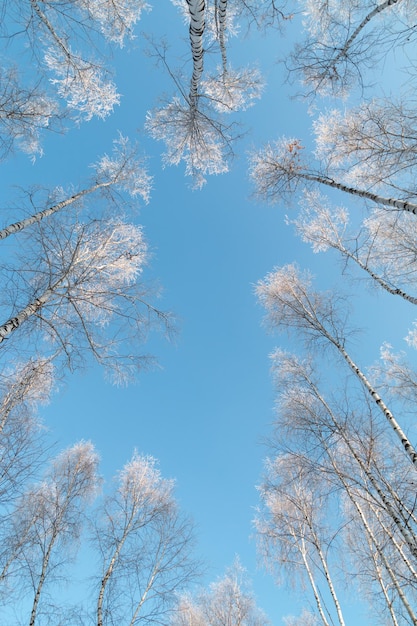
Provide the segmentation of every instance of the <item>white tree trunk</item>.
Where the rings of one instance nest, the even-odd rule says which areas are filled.
[[[301,173],[296,174],[299,178],[315,182],[335,188],[350,194],[371,200],[376,203],[386,206],[391,206],[397,209],[417,214],[417,204],[397,199],[387,198],[364,190],[360,190],[337,182],[330,178],[323,176],[313,174]]]
[[[340,626],[345,626],[345,624],[340,604],[333,584],[327,564],[327,562],[321,549],[317,541],[316,548],[322,565],[325,576],[336,610]]]
[[[41,295],[14,316],[0,326],[0,343],[7,339],[11,333],[21,326],[21,324],[38,311],[47,302],[52,298],[55,293],[58,286],[63,282],[64,278],[62,278],[52,287],[48,289]]]
[[[204,55],[203,46],[203,35],[205,27],[204,15],[205,11],[205,0],[187,0],[190,14],[190,26],[189,31],[193,62],[193,71],[189,94],[190,104],[193,108],[197,108],[198,88],[203,70],[203,59]]]
[[[317,397],[323,405],[329,416],[352,456],[356,461],[360,468],[375,490],[384,506],[387,513],[391,518],[406,542],[413,556],[417,559],[417,546],[416,537],[407,524],[407,522],[401,519],[391,504],[389,500],[381,489],[372,473],[364,463],[353,447],[349,438],[344,431],[339,425],[325,399],[317,392]],[[326,451],[331,459],[332,458],[328,451],[326,446]],[[338,472],[339,477],[342,476]]]
[[[360,506],[350,492],[348,490],[348,495],[352,503],[358,512],[367,534],[375,548],[394,586],[403,605],[409,616],[413,625],[417,626],[417,618],[413,611],[411,606],[394,572],[388,562],[383,551],[377,541]]]
[[[386,0],[376,7],[369,13],[366,16],[353,32],[343,47],[339,52],[334,60],[334,65],[342,58],[346,55],[351,45],[360,33],[366,26],[372,18],[376,16],[384,10],[390,7],[395,4],[402,0]]]
[[[225,41],[226,20],[227,14],[227,0],[218,0],[216,7],[216,16],[217,20],[218,36],[222,59],[223,77],[227,74],[227,55]]]
[[[315,599],[317,607],[321,617],[324,626],[329,626],[329,624],[324,613],[324,612],[317,587],[315,583],[313,575],[307,559],[305,545],[304,540],[302,540],[302,544],[300,548],[300,551],[303,561]]]
[[[86,195],[94,192],[101,188],[109,186],[114,183],[108,182],[103,183],[99,183],[88,189],[83,190],[60,202],[53,206],[39,212],[34,215],[12,224],[0,230],[0,240],[18,232],[31,225],[39,222],[43,219],[59,211],[80,199]]]

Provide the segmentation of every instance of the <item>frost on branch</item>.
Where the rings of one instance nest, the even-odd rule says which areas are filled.
[[[296,334],[307,341],[325,339],[337,347],[344,346],[344,331],[346,324],[346,302],[342,295],[335,292],[324,292],[314,291],[312,287],[312,274],[308,271],[300,271],[294,263],[276,269],[267,275],[265,279],[258,283],[256,291],[260,304],[266,309],[267,314],[266,318],[271,328],[278,330],[284,329],[302,331]]]
[[[150,10],[150,5],[144,0],[76,0],[78,5],[88,13],[92,20],[99,23],[103,35],[110,41],[116,43],[122,47],[125,39],[133,37],[132,30],[134,26],[140,19],[142,11]]]
[[[296,220],[287,222],[294,224],[297,232],[301,237],[303,241],[310,243],[314,253],[323,252],[331,248],[341,249],[345,247],[344,240],[349,220],[349,215],[347,210],[343,207],[331,207],[328,202],[326,197],[314,189],[313,191],[305,191],[301,210]]]
[[[0,68],[0,148],[2,156],[6,156],[16,143],[22,150],[33,158],[37,155],[42,155],[42,149],[40,143],[40,134],[42,130],[49,127],[51,123],[58,115],[58,106],[51,98],[38,87],[25,88],[20,85],[19,76],[14,68]]]
[[[300,174],[304,169],[301,152],[304,149],[299,140],[295,139],[282,138],[275,142],[266,144],[263,148],[255,152],[250,155],[249,169],[249,174],[255,185],[255,193],[261,198],[273,202],[280,198],[285,198],[295,192],[298,188],[300,181]]]
[[[152,177],[147,173],[142,161],[137,158],[136,151],[127,138],[120,134],[119,136],[113,143],[113,154],[109,157],[106,153],[94,166],[98,182],[111,182],[116,185],[119,186],[133,197],[140,196],[147,204],[149,201],[152,181]]]
[[[227,624],[245,626],[266,626],[268,619],[261,609],[257,607],[245,569],[237,556],[232,567],[228,568],[224,576],[213,583],[206,589],[202,589],[193,596],[189,594],[185,594],[180,597],[179,606],[175,616],[171,622],[171,626],[186,626],[223,625]]]
[[[131,459],[119,473],[119,493],[123,500],[128,499],[135,508],[141,508],[143,513],[147,510],[155,514],[158,510],[163,508],[172,503],[174,482],[163,478],[158,468],[156,459],[150,456],[140,456],[136,450]]]
[[[13,333],[31,344],[42,343],[43,350],[47,341],[54,357],[59,358],[63,366],[75,367],[85,362],[86,356],[91,355],[103,366],[115,382],[122,384],[133,378],[146,361],[142,343],[152,325],[169,329],[169,316],[156,309],[149,301],[151,290],[142,283],[140,279],[148,254],[141,227],[118,220],[94,220],[87,223],[74,222],[74,215],[56,214],[35,225],[36,229],[27,240],[24,264],[28,269],[21,278],[22,284],[10,319],[0,326],[0,342]],[[28,258],[34,259],[33,263],[28,265]]]
[[[185,162],[186,168],[185,173],[193,178],[193,187],[200,188],[206,183],[205,175],[220,174],[228,171],[227,157],[230,153],[230,146],[231,138],[228,134],[228,129],[203,111],[186,104],[182,104],[178,98],[174,98],[172,102],[164,108],[157,109],[147,113],[146,129],[154,139],[165,141],[166,148],[163,159],[165,165],[178,165],[181,161]]]
[[[254,101],[260,98],[264,84],[260,73],[257,69],[249,68],[238,70],[227,69],[224,73],[221,68],[218,68],[218,73],[207,78],[202,84],[204,95],[210,99],[215,109],[221,113],[226,113],[236,111],[243,111],[254,105]]]
[[[375,209],[363,223],[366,230],[369,250],[368,254],[372,260],[373,264],[384,277],[395,284],[403,285],[407,289],[417,285],[417,269],[416,265],[417,245],[417,226],[415,216],[403,211],[398,212]]]
[[[414,108],[404,101],[380,100],[375,99],[347,111],[333,110],[321,115],[314,124],[318,158],[325,160],[331,168],[344,174],[346,181],[366,188],[372,185],[388,184],[404,186],[414,194],[416,187],[413,172],[416,162],[417,133],[415,129],[416,114]]]
[[[58,78],[52,78],[51,82],[56,85],[59,96],[66,100],[70,108],[79,112],[80,118],[90,121],[94,116],[104,119],[111,113],[115,105],[119,104],[120,97],[113,82],[106,78],[100,66],[85,61],[75,53],[50,48],[45,55],[45,62],[49,70],[53,71]]]
[[[318,618],[314,614],[304,608],[302,612],[298,617],[292,615],[284,617],[283,619],[285,626],[318,626],[319,622]]]
[[[54,375],[54,368],[52,362],[48,359],[40,358],[38,359],[31,359],[24,363],[19,363],[13,367],[8,367],[1,373],[0,380],[0,388],[2,396],[0,402],[0,421],[2,416],[9,413],[14,408],[19,406],[19,410],[29,414],[32,413],[36,406],[40,404],[48,404],[55,380]]]

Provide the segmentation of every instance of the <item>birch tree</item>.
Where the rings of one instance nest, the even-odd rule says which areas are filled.
[[[389,189],[392,194],[405,193],[415,195],[416,188],[413,171],[416,165],[416,138],[415,125],[416,111],[410,102],[399,95],[396,99],[373,99],[363,102],[359,106],[346,110],[334,109],[321,113],[313,124],[316,141],[316,153],[319,159],[346,181],[364,188],[377,186]]]
[[[130,378],[145,362],[140,345],[152,323],[168,323],[168,316],[157,310],[147,299],[151,290],[141,282],[141,276],[147,257],[147,248],[141,227],[129,224],[121,220],[94,220],[86,223],[56,215],[36,224],[37,233],[32,232],[24,253],[24,265],[31,258],[27,271],[19,271],[16,299],[11,315],[0,327],[1,344],[10,337],[7,347],[11,348],[10,339],[19,334],[19,350],[33,350],[33,346],[40,343],[46,348],[45,337],[49,341],[49,353],[71,367],[79,365],[89,353],[120,383]],[[28,256],[32,246],[33,256]]]
[[[333,539],[337,534],[337,530],[326,528],[325,519],[329,510],[325,493],[320,486],[317,473],[306,472],[301,463],[297,462],[297,455],[281,455],[276,457],[268,463],[265,479],[260,488],[260,495],[263,506],[263,510],[256,520],[256,526],[261,545],[261,553],[272,571],[284,569],[292,576],[304,570],[322,623],[327,626],[335,620],[341,626],[345,624],[327,556]],[[324,593],[320,580],[324,580],[333,606],[331,611],[323,600]]]
[[[370,191],[339,182],[327,173],[326,169],[316,169],[311,166],[307,158],[303,158],[303,147],[299,140],[283,138],[275,142],[266,144],[262,149],[252,153],[250,160],[250,175],[256,187],[256,196],[274,203],[280,200],[289,201],[300,189],[305,188],[309,189],[316,184],[339,190],[352,196],[366,200],[381,206],[401,211],[406,211],[415,215],[417,211],[417,204],[406,199],[386,197]]]
[[[173,482],[162,477],[153,458],[142,456],[135,452],[118,476],[118,484],[106,498],[96,517],[93,540],[98,556],[101,575],[97,582],[95,623],[99,626],[124,621],[132,626],[143,620],[158,621],[163,617],[169,615],[175,606],[176,596],[196,574],[196,562],[191,558],[192,530],[190,522],[179,513],[173,494]]]
[[[185,164],[185,174],[193,179],[193,188],[200,188],[206,183],[206,175],[216,175],[229,171],[228,160],[233,153],[232,146],[234,139],[233,124],[223,122],[210,103],[204,102],[202,84],[204,61],[203,39],[206,29],[206,6],[204,0],[187,0],[188,11],[189,37],[193,66],[188,92],[169,67],[166,58],[166,50],[157,49],[156,53],[171,76],[180,94],[175,96],[167,105],[148,111],[145,128],[154,139],[163,141],[167,147],[162,157],[164,165],[178,165],[182,160]]]
[[[304,194],[301,210],[296,219],[287,221],[295,225],[296,232],[304,241],[310,243],[314,252],[324,252],[330,249],[337,251],[346,266],[349,262],[359,267],[373,283],[392,295],[398,296],[412,304],[417,304],[417,299],[413,293],[415,281],[415,246],[416,226],[414,216],[407,213],[396,214],[375,209],[356,232],[350,228],[349,214],[346,208],[332,206],[327,198],[315,190]]]
[[[386,56],[388,50],[393,47],[408,44],[413,35],[413,25],[415,17],[415,8],[413,3],[406,0],[388,0],[377,2],[313,2],[306,0],[302,3],[306,36],[301,43],[296,45],[288,63],[289,70],[299,75],[307,89],[309,97],[319,93],[345,97],[354,85],[363,85],[366,80],[366,71],[374,66]]]
[[[306,340],[321,341],[334,347],[353,373],[362,384],[386,419],[400,441],[403,449],[413,464],[417,464],[417,452],[392,413],[364,373],[352,359],[345,348],[346,338],[344,334],[344,318],[339,307],[340,301],[337,294],[316,292],[311,289],[311,276],[308,272],[301,274],[295,265],[287,265],[272,272],[263,281],[258,284],[257,293],[260,301],[267,310],[267,318],[272,328],[294,330],[301,334]]]
[[[80,442],[60,454],[51,464],[42,482],[29,487],[18,502],[13,514],[12,525],[7,545],[14,559],[13,563],[9,563],[9,568],[14,568],[8,575],[19,579],[24,587],[32,588],[32,602],[28,622],[30,626],[35,626],[42,611],[42,598],[45,589],[57,576],[75,555],[83,524],[85,508],[96,493],[99,483],[97,473],[98,457],[91,443]]]
[[[345,571],[346,578],[360,578],[363,584],[357,592],[366,596],[371,603],[394,615],[394,624],[404,611],[414,620],[413,606],[416,577],[416,520],[414,514],[414,488],[410,480],[407,459],[397,452],[383,422],[379,423],[377,414],[365,395],[357,397],[351,388],[343,390],[343,401],[336,400],[341,390],[333,389],[327,400],[318,386],[322,381],[315,361],[311,358],[301,359],[278,350],[273,357],[274,375],[278,397],[274,431],[269,444],[275,456],[267,461],[265,478],[261,490],[263,506],[258,524],[263,551],[269,563],[280,563],[286,554],[280,543],[287,542],[294,518],[281,503],[282,497],[297,502],[297,509],[304,510],[310,501],[316,519],[323,515],[345,530],[341,533],[347,541],[347,547],[331,544],[326,551],[327,558],[353,550]],[[318,478],[325,492],[313,488],[313,498],[297,497],[298,490],[302,490],[307,482],[313,486]],[[320,493],[332,494],[329,517],[320,498]],[[275,536],[273,516],[275,510],[280,524]],[[309,517],[303,514],[296,518],[304,525]],[[291,561],[285,558],[282,567],[291,567]],[[369,568],[363,564],[369,561]],[[354,534],[353,544],[349,543]]]
[[[78,213],[80,206],[86,209],[85,205],[92,195],[105,197],[105,207],[102,212],[107,216],[113,212],[113,194],[123,192],[134,198],[141,198],[146,204],[149,200],[152,179],[148,173],[142,159],[138,157],[136,148],[129,143],[129,139],[120,135],[114,142],[112,155],[105,154],[92,166],[95,172],[94,178],[90,186],[71,194],[66,194],[62,188],[55,189],[52,193],[48,193],[45,201],[46,207],[29,216],[8,225],[0,229],[0,240],[6,238],[42,221],[46,218],[62,211],[68,207],[75,208],[75,213]],[[122,207],[128,210],[128,203],[118,195],[118,211]],[[31,205],[36,205],[34,195],[30,194]],[[59,201],[57,196],[65,197]]]

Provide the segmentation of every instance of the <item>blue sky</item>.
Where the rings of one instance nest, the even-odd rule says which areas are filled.
[[[150,203],[138,215],[153,253],[147,275],[162,286],[161,307],[175,313],[179,331],[173,343],[152,335],[145,349],[158,358],[159,367],[141,374],[137,384],[126,389],[115,388],[104,381],[101,371],[95,367],[68,376],[43,414],[52,439],[62,448],[81,438],[93,440],[102,458],[102,472],[107,480],[129,459],[134,448],[158,458],[163,475],[177,479],[177,495],[182,507],[192,515],[197,525],[198,551],[208,564],[206,584],[222,574],[238,553],[252,580],[258,603],[276,626],[284,615],[299,613],[302,605],[296,596],[276,587],[270,577],[258,570],[252,525],[265,448],[262,442],[270,431],[274,400],[268,355],[277,344],[289,346],[288,340],[269,336],[261,324],[263,313],[254,296],[254,284],[275,266],[296,261],[320,276],[320,284],[330,286],[340,273],[334,256],[313,255],[308,247],[295,238],[283,219],[287,208],[270,207],[250,200],[252,189],[247,177],[247,150],[279,135],[300,136],[307,145],[311,142],[310,119],[306,106],[289,98],[290,88],[284,84],[283,67],[275,62],[292,40],[270,30],[265,36],[254,31],[231,40],[230,55],[235,65],[257,62],[267,81],[263,99],[240,117],[247,133],[236,148],[237,154],[229,174],[210,179],[201,192],[191,190],[181,167],[161,169],[162,146],[145,135],[143,129],[146,111],[156,105],[159,94],[175,92],[166,75],[144,56],[141,31],[165,34],[172,45],[172,55],[188,56],[187,33],[180,16],[168,1],[142,17],[134,44],[114,55],[116,78],[123,102],[105,122],[93,121],[72,129],[67,135],[46,135],[44,145],[45,155],[33,164],[23,155],[18,155],[3,165],[3,206],[10,204],[16,191],[5,188],[5,181],[24,187],[36,184],[47,186],[81,184],[88,176],[88,165],[110,148],[118,130],[139,141],[155,183]],[[403,307],[400,312],[383,296],[370,295],[365,291],[356,299],[356,319],[366,327],[366,342],[355,341],[361,363],[368,364],[378,356],[378,347],[386,338],[399,345],[413,316]]]

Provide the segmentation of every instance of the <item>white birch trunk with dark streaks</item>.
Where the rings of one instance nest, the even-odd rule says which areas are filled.
[[[205,27],[204,14],[205,16],[205,0],[187,0],[190,14],[190,26],[189,30],[193,64],[193,71],[190,88],[189,99],[192,108],[197,108],[198,92],[198,87],[203,71],[203,59],[204,55],[203,46],[203,35]]]
[[[83,190],[60,202],[29,217],[9,225],[6,227],[0,230],[0,240],[7,238],[7,237],[20,231],[29,226],[39,222],[46,217],[50,216],[80,199],[84,196],[94,192],[101,188],[107,187],[113,184],[112,182],[107,182],[103,183],[99,183],[90,188]]]
[[[329,186],[333,188],[338,189],[347,193],[368,199],[380,205],[389,206],[415,214],[417,214],[417,204],[403,200],[384,197],[365,190],[360,190],[337,182],[330,178],[316,174],[310,174],[301,172],[297,172],[297,177],[306,180]]]
[[[20,311],[13,317],[0,326],[0,344],[9,337],[11,333],[21,326],[24,321],[25,321],[33,315],[53,297],[56,292],[56,290],[64,280],[64,276],[50,288],[49,288],[40,296],[33,301]]]
[[[354,40],[357,38],[360,33],[374,17],[381,13],[385,9],[389,8],[402,0],[387,0],[376,7],[369,13],[366,16],[362,21],[356,28],[348,39],[343,47],[338,53],[333,62],[334,65],[342,58],[347,55],[349,49]]]

